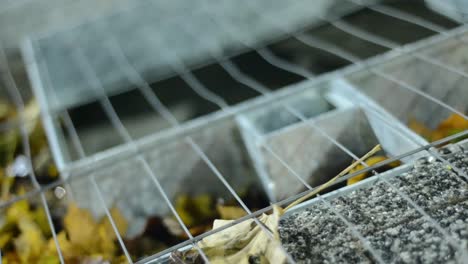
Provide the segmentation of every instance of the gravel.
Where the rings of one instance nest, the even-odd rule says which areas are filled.
[[[440,154],[453,165],[449,166],[433,158],[424,158],[416,161],[409,171],[388,179],[392,186],[380,180],[340,196],[328,200],[363,236],[372,248],[385,262],[394,263],[462,263],[460,252],[468,250],[468,184],[462,176],[458,176],[454,168],[455,167],[468,174],[468,151],[454,145],[441,149]],[[285,248],[298,263],[371,263],[376,261],[375,257],[365,248],[363,243],[349,230],[345,224],[325,203],[318,201],[306,209],[292,214],[281,220],[279,229],[281,240]],[[423,216],[398,193],[395,188],[411,199],[420,207],[440,226],[444,229],[448,237],[441,233],[432,222]]]

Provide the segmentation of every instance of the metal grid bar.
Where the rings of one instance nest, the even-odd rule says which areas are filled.
[[[124,243],[123,239],[120,235],[120,233],[106,205],[105,201],[101,192],[96,182],[95,177],[94,175],[90,175],[90,180],[93,186],[98,197],[99,202],[105,211],[105,213],[110,222],[112,227],[114,231],[117,236],[118,241],[123,251],[125,256],[127,259],[129,263],[134,263],[133,262],[129,253]]]
[[[366,173],[370,171],[412,155],[446,144],[452,141],[468,135],[468,131],[465,131],[458,133],[436,141],[427,144],[423,146],[399,155],[392,157],[387,160],[347,175],[337,180],[335,184],[337,184],[363,173]],[[25,194],[19,195],[7,201],[0,203],[0,208],[4,208],[9,206],[12,204],[25,199],[29,199],[40,193],[49,191],[56,187],[73,182],[77,182],[85,180],[89,177],[89,172],[85,170],[73,174],[70,178],[65,179],[61,179],[47,185],[41,186],[40,190],[33,190]],[[278,206],[282,206],[309,193],[309,191],[306,191],[276,203]],[[270,206],[252,213],[256,216],[262,213],[272,209],[272,207]],[[242,217],[238,223],[250,217]],[[112,166],[110,165],[106,165],[103,169]],[[184,243],[181,247],[188,245]],[[197,236],[198,237],[206,237],[206,235],[202,236]],[[219,230],[225,230],[223,228]]]
[[[194,144],[194,142],[190,139],[189,138],[189,143],[195,148],[202,158],[204,158],[205,162],[207,162],[209,165],[212,164],[209,160],[203,153],[199,148],[198,146]],[[236,197],[237,200],[241,203],[244,208],[244,209],[248,210],[248,209],[239,197]],[[232,194],[237,196],[234,190],[233,189],[229,189]],[[223,180],[224,179],[220,173],[218,171],[217,175],[219,175],[221,180]],[[211,167],[213,171],[217,172],[216,168],[213,166],[209,166]],[[228,188],[230,187],[228,183],[223,181],[223,182]],[[123,126],[122,126],[119,125],[120,129],[119,127],[120,131]],[[124,133],[120,133],[124,136],[127,135]],[[377,259],[380,259],[378,258],[380,257],[376,256]],[[248,213],[251,214],[251,212]],[[285,165],[284,161],[283,162]]]
[[[187,70],[183,64],[179,61],[177,65],[171,64],[171,65],[182,77],[187,84],[199,95],[207,100],[216,104],[224,111],[228,111],[229,107],[227,103],[220,97],[210,91],[202,84]],[[247,213],[247,214],[251,215],[252,213],[236,192],[221,173],[206,155],[200,147],[191,137],[186,137],[186,141],[202,160],[207,164],[210,169],[230,192],[236,200]],[[111,35],[110,39],[113,40],[111,45],[112,47],[111,51],[114,58],[126,59],[118,44]],[[148,102],[160,101],[154,92],[148,93],[143,93],[140,84],[138,87],[145,97]],[[256,224],[273,239],[271,231],[262,223],[257,218],[253,218]],[[290,263],[295,263],[289,254],[281,247],[281,249],[286,255]],[[175,117],[167,110],[166,113],[170,115],[168,118],[177,122],[174,126],[178,126],[178,123]],[[160,108],[155,108],[156,112],[160,109],[168,109],[161,103]],[[136,74],[135,69],[125,74]],[[101,28],[100,30],[105,34],[106,30]],[[145,83],[143,87],[149,87],[149,84]],[[144,80],[139,75],[137,79]],[[146,95],[152,96],[148,99]],[[175,57],[177,55],[173,54],[171,55]],[[122,124],[119,120],[120,125]],[[188,236],[192,238],[194,237]]]
[[[27,164],[29,177],[33,185],[34,189],[39,190],[41,187],[36,177],[33,166],[32,161],[31,151],[28,133],[26,127],[26,125],[29,120],[25,120],[24,116],[25,106],[24,102],[9,68],[7,59],[0,41],[0,62],[6,66],[5,72],[2,71],[3,78],[6,85],[7,90],[11,97],[14,102],[15,106],[19,111],[20,131],[23,148],[24,153],[27,158]],[[57,236],[48,205],[44,193],[40,192],[40,196],[41,202],[45,212],[47,219],[54,241],[57,251],[58,256],[61,263],[64,263],[64,261],[61,249],[57,239]]]
[[[383,77],[404,87],[423,96],[455,113],[459,114],[468,120],[467,116],[450,106],[431,96],[424,93],[405,83],[398,80],[391,76],[373,68],[369,65],[366,65],[366,62],[362,62],[353,55],[335,46],[324,41],[320,41],[320,45],[318,46],[313,45],[310,41],[303,41],[304,38],[297,37],[297,39],[304,42],[307,45],[329,52],[338,56],[342,54],[347,54],[341,57],[348,60],[349,60],[355,64],[361,64],[365,65],[368,69],[378,75]],[[445,164],[453,167],[456,172],[460,175],[467,179],[468,179],[468,175],[461,170],[433,151],[429,150],[430,153],[437,159],[441,160]],[[299,118],[305,122],[306,118],[296,111],[290,107],[286,106],[287,111]],[[317,129],[322,135],[326,137],[333,142],[334,140],[321,130],[314,125],[314,129]],[[337,20],[332,23],[339,23],[343,25],[347,28],[349,26],[343,22],[342,23]],[[343,146],[337,145],[339,147],[348,154],[351,154]],[[355,30],[354,29],[347,33],[353,34]],[[241,40],[245,46],[249,44],[242,40]],[[288,34],[295,37],[295,33],[290,33]],[[283,68],[281,64],[277,64],[276,66]],[[373,36],[365,38],[373,39]],[[216,22],[220,23],[220,22],[215,19]],[[283,69],[288,70],[288,67]],[[365,35],[369,35],[366,32]],[[332,48],[328,48],[329,45]],[[335,141],[334,144],[338,142]],[[236,39],[240,39],[239,37]]]
[[[409,197],[403,193],[390,182],[382,177],[377,178],[383,181],[393,189],[414,208],[434,226],[453,246],[457,248],[463,253],[465,251],[461,247],[456,238],[452,236],[443,228],[426,212]],[[297,172],[296,172],[270,148],[266,147],[267,150],[292,174],[300,181],[310,190],[313,188],[308,184],[301,178]],[[338,147],[344,152],[355,160],[359,160],[359,158],[350,150],[341,144],[335,141],[331,142]],[[348,227],[350,227],[353,232],[364,244],[368,243],[359,232],[357,233],[353,230],[354,228],[347,223]],[[306,122],[309,124],[311,124],[310,120],[307,120],[301,113],[296,113],[296,117],[300,118],[302,122]],[[374,250],[370,248],[370,252],[379,260],[380,259],[379,255],[374,255]],[[360,162],[364,167],[369,168],[369,166],[367,163],[360,161]],[[373,175],[378,177],[380,175],[374,170],[372,170]],[[391,125],[392,129],[395,129],[394,125]],[[342,214],[338,216],[342,219]],[[324,199],[320,197],[321,200],[324,201]],[[311,127],[315,130],[316,127]],[[328,208],[329,205],[325,202]],[[333,209],[334,213],[337,210]],[[395,130],[399,131],[398,129]]]
[[[123,126],[124,130],[125,128],[124,129],[123,124],[120,128],[116,128],[121,132],[123,131],[121,130]],[[124,138],[126,138],[125,133],[123,133]],[[192,81],[194,80],[190,81],[190,82],[194,82]],[[117,118],[118,120],[118,115]],[[128,136],[128,131],[127,134]],[[251,214],[250,216],[252,216]],[[260,52],[259,51],[259,53],[260,53]],[[189,77],[189,79],[190,79],[190,78]],[[110,105],[110,102],[109,103]],[[112,107],[112,106],[111,105],[111,107]],[[111,117],[111,119],[112,119],[112,118]],[[303,119],[303,121],[304,121],[304,120]],[[130,140],[131,140],[131,139],[130,138]],[[209,161],[209,160],[208,159],[208,161]],[[369,167],[368,168],[369,170]],[[221,176],[222,176],[222,175],[221,174]]]
[[[223,183],[235,197],[236,199],[249,214],[253,214],[243,202],[242,200],[227,182],[222,175],[205,155],[198,145],[195,144],[191,138],[187,138],[187,141],[192,147],[202,158],[209,166]],[[197,79],[190,74],[191,78],[184,78],[189,84],[198,94],[200,90],[203,91],[207,91],[207,89],[200,83],[196,80]],[[204,96],[207,100],[211,101],[220,106],[224,111],[224,107],[225,108],[216,95],[213,94],[208,96]],[[122,129],[125,129],[121,123],[122,122],[118,122],[120,123],[115,125],[120,132],[123,137],[127,137],[128,133],[124,131],[122,133]],[[180,73],[187,72],[187,69],[183,68],[179,65],[176,70]],[[258,221],[257,219],[257,224],[262,225]],[[113,111],[112,115],[115,115],[115,111]],[[116,43],[113,47],[117,47]],[[123,54],[118,55],[123,57]],[[116,116],[112,119],[118,118]],[[137,77],[140,79],[142,77]]]
[[[347,220],[339,211],[335,209],[333,205],[332,205],[324,199],[318,193],[317,196],[326,206],[328,208],[342,220],[356,237],[363,243],[364,247],[368,250],[378,263],[385,263],[380,256],[370,244],[368,240],[357,230],[356,226]],[[262,146],[292,174],[293,174],[295,178],[301,182],[309,191],[313,191],[314,188],[309,184],[294,170],[276,153],[268,146],[262,144]]]
[[[101,105],[111,121],[113,125],[118,131],[122,138],[127,142],[132,143],[133,140],[128,132],[121,122],[118,116],[110,102],[108,97],[106,96],[98,78],[92,71],[87,70],[91,68],[87,64],[85,56],[80,51],[80,47],[74,47],[76,52],[75,60],[81,65],[81,69],[86,72],[88,77],[92,81],[91,86],[95,89],[97,93],[100,93],[99,98],[101,98]],[[194,239],[187,227],[183,222],[180,216],[175,209],[151,168],[144,157],[139,153],[136,159],[141,162],[145,170],[151,177],[166,203],[186,234],[190,239]],[[133,262],[122,240],[122,238],[117,229],[114,229],[119,240],[121,246],[124,251],[128,261],[133,264]],[[193,244],[202,257],[205,262],[209,262],[203,251],[195,244]],[[113,219],[109,213],[105,203],[103,203],[107,216],[113,224]],[[71,134],[77,137],[78,135],[73,125],[70,130],[75,131]],[[79,138],[75,138],[75,142],[79,145],[79,149],[83,149],[79,142]],[[93,185],[98,186],[93,179]],[[135,144],[135,150],[138,152],[138,149]],[[99,191],[97,195],[101,195]]]
[[[311,41],[307,41],[307,36],[298,36],[294,33],[287,33],[290,35],[297,38],[297,39],[305,44],[315,48],[321,49],[325,51],[348,60],[354,64],[363,65],[370,71],[409,90],[422,96],[444,107],[452,112],[457,114],[463,117],[468,120],[467,116],[459,111],[435,98],[418,90],[410,85],[399,80],[394,77],[379,70],[376,70],[369,65],[365,62],[360,61],[356,56],[345,51],[331,43],[327,43],[326,41],[320,41],[320,45],[314,45]],[[369,33],[363,31],[338,20],[329,22],[332,23],[338,23],[345,28],[348,33],[355,35],[359,31],[357,36],[366,40],[371,41],[375,37]],[[468,179],[468,177],[465,173],[458,169],[458,173]],[[415,53],[425,59],[433,60],[419,53]],[[435,66],[446,65],[440,62],[439,61]],[[390,47],[397,50],[403,50],[395,46]],[[387,40],[382,38],[382,42],[390,42]],[[271,19],[270,23],[274,23]],[[278,65],[279,68],[282,65]],[[447,65],[446,67],[452,67]],[[442,160],[446,163],[447,161]]]
[[[457,242],[433,219],[419,206],[410,198],[406,195],[400,191],[390,182],[380,177],[381,181],[382,180],[393,189],[403,198],[414,208],[428,220],[440,233],[444,235],[451,244],[456,247],[462,252],[464,251]],[[358,160],[358,157],[348,149],[334,140],[331,141],[346,153],[352,157],[356,160]],[[302,122],[307,122],[307,120],[303,115],[293,109],[289,108],[290,112],[296,116],[296,117],[300,118]],[[453,165],[446,160],[437,155],[436,158],[441,159],[441,161],[453,167]],[[301,178],[297,173],[293,173],[298,179],[302,182]],[[370,166],[364,162],[360,163],[367,168]],[[290,165],[285,167],[289,170],[291,169]],[[374,176],[379,174],[373,170]],[[464,174],[459,168],[458,170],[459,173]],[[280,161],[283,165],[288,163]],[[325,132],[323,135],[329,137]],[[354,63],[358,63],[357,61],[353,61]],[[273,156],[278,157],[277,154]],[[310,187],[309,184],[305,186]],[[430,95],[428,98],[432,98]],[[315,129],[318,127],[312,127]],[[444,106],[443,102],[441,105]],[[330,136],[329,140],[332,139]],[[262,54],[259,52],[260,56]],[[271,152],[271,149],[268,150]],[[308,122],[310,124],[312,122]],[[244,41],[245,46],[246,45]],[[287,68],[284,69],[287,70]]]
[[[389,185],[396,190],[398,194],[406,200],[419,212],[435,226],[437,230],[443,234],[452,245],[461,249],[459,246],[439,224],[429,216],[426,212],[407,196],[399,191],[394,185],[384,179],[383,179],[385,183]],[[358,158],[349,150],[337,142],[332,141],[333,143],[341,148],[342,150],[355,159]],[[298,113],[289,108],[289,110],[304,122],[308,121],[302,116]],[[270,53],[265,59],[270,62],[271,61],[278,63],[278,60],[271,60]],[[366,163],[362,163],[366,168],[370,167]],[[281,161],[282,164],[287,164],[285,161]],[[260,55],[264,56],[266,55],[259,52]],[[290,69],[290,67],[285,67],[285,69]],[[323,136],[328,136],[325,132]],[[303,182],[300,177],[297,178]],[[378,174],[374,171],[373,172],[374,174]],[[275,157],[279,157],[276,154]],[[290,169],[289,165],[287,169]],[[329,140],[333,138],[330,137]],[[294,175],[298,176],[297,174]]]
[[[87,24],[99,24],[103,15],[102,14],[95,17],[87,17],[80,22],[66,27],[66,30],[70,30],[70,31]],[[137,2],[130,1],[130,2],[114,9],[112,13],[118,13],[131,11],[138,6]],[[58,33],[65,31],[64,29],[55,30],[35,33],[31,39],[36,39],[47,38],[53,36]],[[191,15],[197,15],[202,14],[207,11],[205,9],[206,5],[213,7],[215,3],[207,3],[206,1],[202,1],[199,8],[191,9],[187,11]],[[288,36],[282,35],[278,35],[265,40],[259,46],[266,46],[270,44],[284,40]],[[163,21],[158,21],[158,23],[167,23],[175,21],[187,16],[183,15],[177,15]],[[247,51],[242,48],[239,49],[223,57],[227,58],[232,57],[241,54]],[[300,32],[308,29],[317,27],[318,22],[311,25],[305,25],[299,26],[297,31]],[[191,66],[192,71],[194,69],[201,68],[209,64],[209,62],[202,62]],[[157,81],[174,76],[173,74],[169,74],[155,79],[154,82]],[[46,107],[46,112],[48,113],[51,111]],[[131,49],[135,49],[134,45]],[[54,113],[50,113],[50,115],[54,115]],[[158,19],[157,17],[154,19]]]
[[[295,37],[300,41],[307,45],[326,51],[349,61],[355,64],[364,64],[368,70],[373,73],[399,85],[399,87],[402,87],[420,95],[446,108],[452,112],[457,114],[468,120],[468,116],[447,104],[417,89],[410,85],[399,80],[388,74],[369,66],[366,62],[362,62],[359,58],[331,44],[328,44],[323,40],[320,45],[312,44],[310,40],[304,41],[304,36],[296,37],[296,33],[290,33],[288,34]],[[434,64],[434,59],[429,58],[425,55],[418,52],[409,53],[405,52],[408,49],[392,41],[376,35],[354,26],[338,18],[331,18],[318,16],[318,18],[329,23],[339,29],[356,37],[367,41],[396,51],[401,54],[405,54],[409,56],[414,56],[437,66],[445,65],[441,62]],[[283,30],[275,21],[260,14],[259,15],[273,25],[279,27]],[[452,67],[446,65],[445,69],[450,70]],[[243,43],[247,45],[245,41],[240,38]],[[288,70],[285,66],[283,69]],[[253,7],[252,10],[256,10]],[[278,64],[279,67],[282,64]]]

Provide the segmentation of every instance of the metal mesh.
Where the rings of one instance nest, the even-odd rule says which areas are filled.
[[[58,32],[32,35],[27,38],[22,48],[32,86],[42,108],[42,118],[55,160],[63,178],[47,186],[40,186],[32,173],[35,190],[0,205],[4,208],[22,199],[39,199],[46,210],[52,233],[55,237],[55,227],[48,209],[46,194],[58,186],[66,186],[70,199],[89,209],[96,215],[106,215],[112,224],[128,262],[164,261],[168,253],[194,245],[207,263],[208,258],[195,242],[249,219],[254,219],[264,232],[270,233],[256,217],[271,210],[271,206],[261,209],[251,207],[241,198],[240,191],[250,185],[261,186],[270,202],[283,206],[307,194],[379,142],[390,159],[372,166],[362,162],[364,169],[340,179],[336,185],[363,172],[373,172],[376,176],[353,188],[376,184],[376,178],[419,214],[463,259],[467,250],[457,237],[412,196],[400,190],[392,179],[422,157],[431,157],[454,170],[457,180],[467,183],[467,173],[438,151],[437,147],[467,135],[468,131],[460,131],[452,136],[430,142],[410,129],[407,124],[412,117],[432,128],[453,113],[468,120],[465,54],[467,27],[458,24],[416,15],[388,4],[379,4],[350,0],[345,2],[277,1],[206,1],[172,9],[173,13],[158,9],[158,1],[148,1]],[[186,241],[143,259],[132,258],[108,211],[115,203],[131,221],[132,228],[137,232],[148,216],[173,214],[188,237]],[[194,237],[174,208],[174,198],[177,193],[210,193],[224,199],[233,199],[248,215],[230,224]],[[380,34],[386,25],[364,28],[350,22],[348,14],[363,8],[384,17],[423,30],[420,37],[399,43]],[[343,67],[324,74],[327,70],[311,71],[312,66],[278,52],[286,39],[297,43],[339,61]],[[375,262],[387,261],[357,224],[341,213],[334,201],[320,196],[306,205],[319,201],[336,215],[353,238],[362,242]],[[327,40],[326,34],[317,37],[314,33],[325,25],[341,32],[351,40],[369,43],[386,52],[371,58],[366,54],[356,54],[343,43]],[[5,86],[20,112],[24,110],[24,103],[9,68],[2,70]],[[278,76],[254,72],[257,64],[244,66],[241,59],[247,54],[276,69]],[[207,84],[206,74],[223,75],[235,84],[221,83]],[[375,170],[397,159],[405,164],[382,175]],[[131,107],[145,104],[150,114],[139,122]],[[99,149],[89,136],[102,129],[106,131]],[[23,131],[24,153],[30,158],[28,140]],[[236,89],[251,91],[245,98],[236,98]],[[60,245],[55,239],[58,254],[63,262]],[[199,72],[215,65],[218,71]],[[218,87],[232,84],[232,91]],[[333,194],[339,198],[348,192],[343,191]],[[276,86],[269,83],[270,79],[278,79]],[[2,62],[8,61],[2,50]],[[288,261],[296,262],[288,253]]]

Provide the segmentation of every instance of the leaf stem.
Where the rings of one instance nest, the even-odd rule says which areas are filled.
[[[375,154],[376,153],[381,150],[381,145],[379,144],[359,159],[352,163],[352,164],[342,171],[337,175],[308,194],[300,198],[293,202],[284,209],[284,211],[285,211],[301,203],[317,194],[331,185],[338,179],[343,176],[347,174],[359,164]]]

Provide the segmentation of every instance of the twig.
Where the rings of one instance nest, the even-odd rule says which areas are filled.
[[[377,152],[381,150],[381,148],[380,144],[378,144],[371,150],[359,159],[354,162],[349,166],[333,178],[328,181],[320,186],[310,193],[300,198],[293,202],[284,209],[284,211],[285,211],[300,203],[301,203],[317,194],[318,193],[327,188],[331,185],[338,179],[343,176],[347,174],[353,169],[360,163],[364,161],[368,158],[375,154]]]

